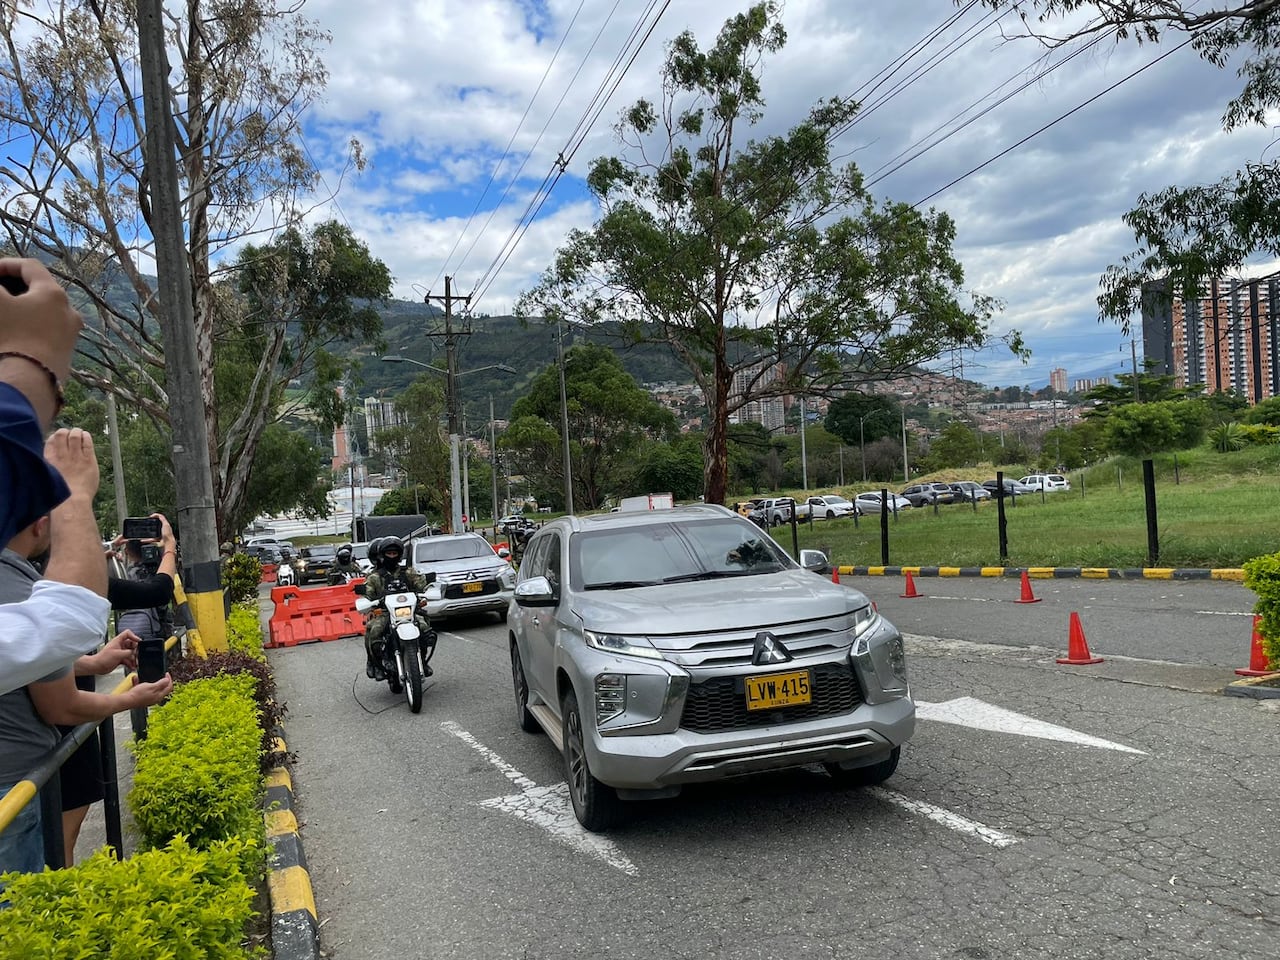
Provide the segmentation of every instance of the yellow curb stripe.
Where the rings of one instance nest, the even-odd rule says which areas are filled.
[[[264,819],[268,838],[298,832],[298,823],[292,811],[287,809],[277,809],[264,813]]]
[[[283,767],[276,767],[269,771],[264,778],[264,785],[267,789],[274,787],[284,787],[292,791],[292,786],[291,777],[287,769]]]
[[[1144,579],[1172,579],[1174,571],[1173,568],[1143,568],[1143,575]]]
[[[1240,568],[1215,568],[1210,571],[1210,579],[1220,580],[1243,581],[1244,577],[1244,571]]]
[[[867,569],[868,575],[875,576],[881,576],[885,575],[885,566],[869,566]]]
[[[273,913],[280,914],[305,909],[311,914],[313,918],[317,916],[309,873],[299,865],[271,871],[268,876],[268,881]]]
[[[941,577],[958,577],[960,574],[960,567],[938,567],[938,575]]]
[[[1055,567],[1030,567],[1026,569],[1029,578],[1050,579],[1054,577]]]
[[[907,573],[911,573],[914,576],[920,576],[920,566],[905,566],[901,568],[901,572],[904,577]]]
[[[981,567],[979,572],[981,577],[1003,577],[1005,568],[1003,567]]]
[[[275,737],[271,743],[271,750],[274,752],[287,752],[287,748],[284,739],[280,737]]]
[[[1109,568],[1081,568],[1081,577],[1091,579],[1110,579],[1110,572]]]

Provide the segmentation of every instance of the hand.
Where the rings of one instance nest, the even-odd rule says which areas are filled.
[[[45,459],[58,470],[70,488],[73,496],[80,495],[91,499],[97,491],[99,483],[99,471],[92,436],[85,431],[77,428],[69,429],[64,428],[56,431],[46,441],[44,452]]]
[[[135,684],[132,689],[125,694],[131,701],[130,707],[146,707],[156,705],[165,699],[173,691],[173,682],[170,674],[166,673],[161,680],[150,683],[137,682],[135,677]]]
[[[29,354],[47,364],[64,383],[69,375],[75,342],[83,326],[82,317],[71,305],[64,289],[42,264],[35,259],[0,258],[0,275],[21,278],[28,288],[25,293],[14,297],[6,291],[0,292],[0,351],[13,351]]]
[[[136,649],[140,638],[130,630],[126,630],[113,637],[93,658],[96,668],[94,673],[103,674],[108,673],[122,665],[129,670],[136,670]]]
[[[176,540],[173,534],[170,523],[164,515],[159,513],[154,513],[149,516],[161,520],[161,536],[158,542],[167,550],[174,550],[176,553]]]

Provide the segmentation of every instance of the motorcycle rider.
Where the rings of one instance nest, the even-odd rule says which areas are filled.
[[[425,592],[428,581],[410,567],[400,568],[404,550],[402,541],[398,537],[390,536],[371,543],[369,556],[375,567],[366,577],[364,596],[371,601],[380,601],[388,594],[387,584],[396,580],[404,581],[408,590],[421,596]],[[365,643],[367,658],[366,672],[369,678],[377,680],[387,679],[383,662],[384,643],[383,635],[389,621],[385,609],[375,608],[366,620]],[[421,641],[425,659],[429,659],[434,650],[436,636],[426,617],[419,612],[414,619],[421,632]],[[431,676],[433,672],[428,662],[425,666],[424,676]]]
[[[336,551],[336,560],[329,573],[328,581],[330,585],[341,584],[353,578],[358,578],[364,576],[354,558],[352,545],[346,543]]]

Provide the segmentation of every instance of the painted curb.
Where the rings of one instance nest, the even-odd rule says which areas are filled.
[[[319,927],[312,888],[295,812],[291,777],[286,767],[276,767],[267,774],[264,820],[268,842],[272,848],[269,862],[268,885],[272,911],[271,919],[274,960],[318,960],[320,954]],[[276,743],[283,749],[284,743],[282,736]]]
[[[1280,687],[1269,686],[1265,684],[1275,682],[1280,676],[1280,672],[1274,672],[1262,676],[1234,681],[1228,684],[1223,690],[1224,695],[1260,699],[1280,699]]]
[[[997,577],[1020,578],[1024,571],[1031,579],[1059,579],[1082,578],[1090,579],[1207,580],[1243,582],[1245,572],[1240,568],[1093,568],[1071,567],[1012,567],[892,566],[840,565],[833,568],[842,576],[904,576],[909,573],[916,577]]]

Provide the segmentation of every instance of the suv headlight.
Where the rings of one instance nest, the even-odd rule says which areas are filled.
[[[894,638],[889,642],[887,651],[890,668],[895,676],[906,686],[908,682],[904,640],[899,636]]]
[[[855,639],[865,635],[878,618],[878,614],[873,605],[868,604],[864,607],[860,608],[854,612],[853,617],[852,633]]]
[[[433,582],[427,586],[424,595],[429,601],[438,601],[443,599],[443,586],[438,582]]]
[[[651,659],[664,659],[663,654],[655,648],[642,636],[627,636],[584,630],[583,637],[588,646],[604,652]]]
[[[499,573],[499,581],[504,589],[514,589],[516,577],[514,569],[508,564],[503,567]]]

